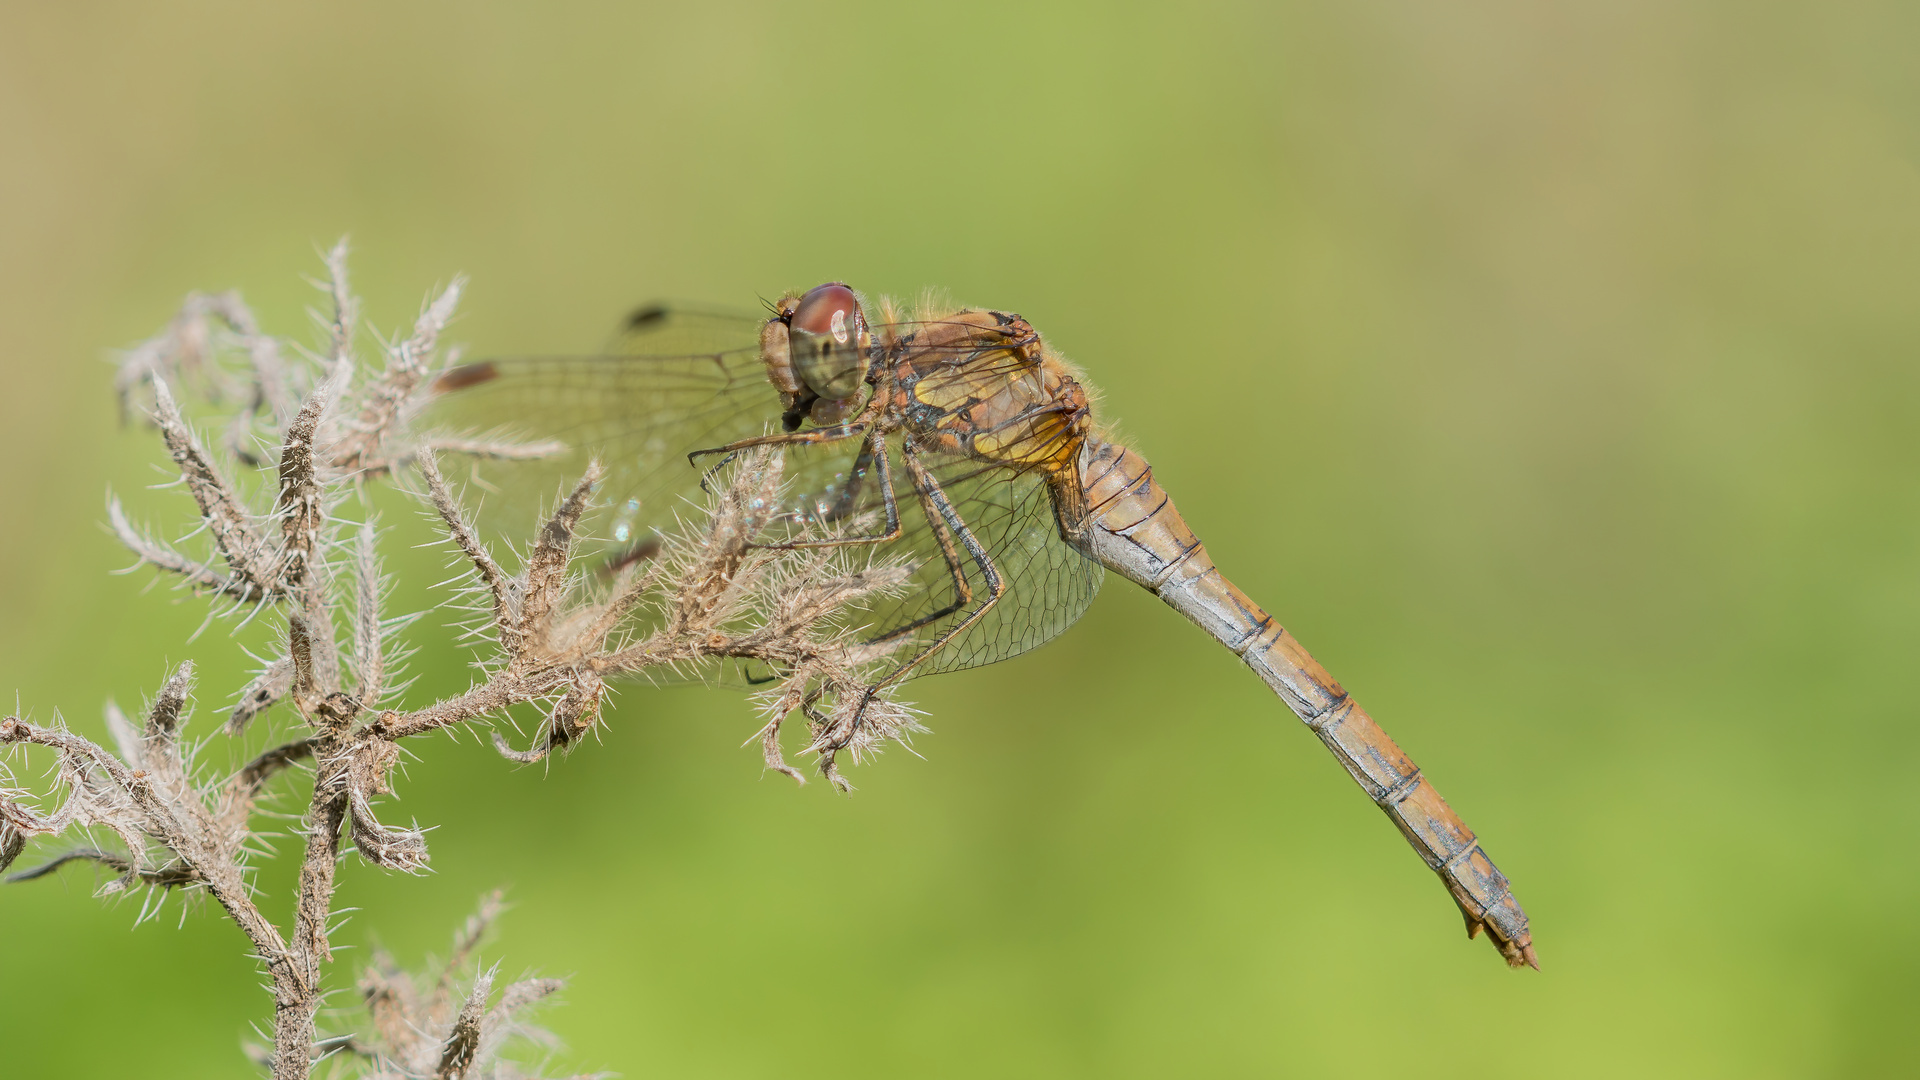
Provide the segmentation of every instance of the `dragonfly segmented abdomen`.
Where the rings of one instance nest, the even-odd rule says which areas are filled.
[[[1474,834],[1424,777],[1423,773],[1283,627],[1221,574],[1140,455],[1120,445],[1090,440],[1082,457],[1090,519],[1088,534],[1092,550],[1105,565],[1150,590],[1234,652],[1267,683],[1328,748],[1446,885],[1464,916],[1471,937],[1484,928],[1511,966],[1536,965],[1527,918],[1504,877],[1482,850]]]

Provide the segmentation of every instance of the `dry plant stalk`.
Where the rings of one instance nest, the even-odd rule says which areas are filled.
[[[873,655],[838,623],[848,605],[902,584],[907,567],[849,566],[842,558],[758,546],[781,480],[777,454],[745,455],[706,517],[669,538],[661,557],[600,582],[574,564],[599,467],[591,465],[540,527],[514,573],[496,561],[441,473],[437,454],[538,458],[563,447],[419,436],[410,426],[430,377],[455,361],[439,343],[462,289],[458,280],[428,303],[408,336],[383,345],[383,368],[361,379],[354,352],[358,326],[343,242],[329,253],[323,349],[309,355],[263,334],[238,295],[191,296],[167,330],[127,353],[116,383],[125,412],[148,411],[195,506],[209,555],[197,558],[133,525],[116,498],[109,503],[110,525],[137,557],[230,616],[274,619],[279,651],[238,694],[223,731],[235,738],[276,704],[291,705],[284,738],[227,777],[200,767],[183,735],[195,682],[192,663],[180,664],[136,724],[108,703],[112,752],[54,722],[0,719],[0,749],[19,744],[52,750],[59,801],[12,787],[0,771],[0,871],[16,860],[30,837],[101,828],[119,840],[118,851],[88,842],[12,879],[41,878],[69,861],[92,862],[114,871],[102,894],[144,888],[155,901],[172,889],[203,890],[248,938],[274,994],[273,1047],[259,1056],[275,1078],[308,1077],[319,1055],[335,1053],[372,1077],[522,1076],[493,1055],[518,1026],[515,1013],[558,987],[551,979],[513,984],[490,1006],[491,970],[460,996],[451,981],[498,907],[487,903],[429,992],[378,956],[359,981],[372,1032],[317,1039],[334,918],[335,871],[346,847],[384,869],[415,873],[429,863],[422,829],[385,823],[375,812],[406,739],[502,719],[513,706],[536,704],[544,715],[533,747],[517,751],[495,730],[494,744],[507,758],[526,763],[575,745],[598,723],[610,681],[721,657],[755,658],[783,675],[760,699],[765,766],[800,779],[779,752],[779,724],[796,709],[808,717],[822,773],[842,787],[832,751],[864,752],[914,729],[911,709],[883,697],[860,708]],[[477,601],[474,630],[486,641],[481,678],[466,692],[413,710],[387,706],[396,692],[394,634],[413,620],[386,616],[375,522],[343,518],[361,484],[410,474],[466,570],[455,587]],[[254,828],[258,804],[275,784],[305,792],[304,847],[288,930],[263,913],[248,863],[270,853]],[[217,453],[198,438],[175,394],[182,389],[231,412]],[[264,474],[255,492],[234,480],[234,465]],[[643,635],[632,617],[644,608],[664,615]],[[219,362],[235,350],[246,360],[238,373]]]

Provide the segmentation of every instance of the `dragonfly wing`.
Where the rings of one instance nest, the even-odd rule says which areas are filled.
[[[560,442],[565,451],[533,460],[477,460],[473,471],[486,532],[517,545],[525,542],[542,506],[549,506],[583,474],[589,460],[599,460],[607,470],[581,545],[587,564],[607,566],[629,559],[708,503],[699,482],[716,459],[690,464],[686,452],[762,434],[780,417],[781,401],[766,377],[758,346],[759,318],[650,308],[635,314],[604,355],[491,359],[455,367],[440,375],[417,425],[429,438],[455,442]],[[650,674],[655,682],[697,681],[739,685],[752,678],[728,664],[706,664],[688,672]],[[657,626],[659,612],[641,611],[625,630],[640,635]],[[488,515],[490,505],[506,508]]]
[[[608,343],[608,353],[627,355],[698,355],[749,347],[757,344],[759,331],[768,315],[716,310],[681,304],[653,303],[634,309]]]
[[[637,313],[615,343],[622,351],[599,356],[531,357],[487,360],[450,369],[435,381],[435,394],[418,422],[423,431],[449,439],[519,443],[558,441],[565,451],[532,461],[483,462],[477,469],[483,487],[498,488],[507,507],[526,510],[552,501],[584,472],[588,459],[598,459],[607,470],[598,501],[612,510],[599,525],[607,545],[630,545],[651,530],[665,529],[689,509],[683,498],[696,492],[705,467],[688,463],[686,452],[764,433],[780,417],[780,397],[768,382],[758,349],[758,319],[653,308]],[[494,530],[517,536],[532,522],[495,522]]]
[[[1045,474],[1037,471],[1022,472],[968,458],[925,459],[940,486],[1005,583],[1004,595],[976,622],[916,666],[914,676],[972,668],[1002,661],[1043,644],[1065,631],[1087,611],[1103,580],[1104,568],[1062,537]],[[868,640],[900,641],[890,658],[906,662],[958,624],[991,595],[985,571],[953,536],[958,571],[966,585],[964,592],[955,585],[955,568],[943,550],[942,536],[902,467],[894,446],[894,479],[903,535],[879,554],[906,559],[914,568],[906,590],[874,602],[855,617]],[[877,498],[867,500],[870,519],[876,516]]]
[[[941,485],[956,498],[959,515],[985,547],[1007,587],[1002,597],[978,623],[926,661],[926,673],[959,670],[998,662],[1037,647],[1057,637],[1081,617],[1093,601],[1104,578],[1104,567],[1061,536],[1058,517],[1043,473],[1027,472],[1008,476],[1005,469],[966,469],[961,462],[947,467]],[[964,564],[977,599],[989,594],[981,568],[969,557]]]

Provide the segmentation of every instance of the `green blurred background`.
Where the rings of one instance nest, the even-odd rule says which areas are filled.
[[[220,626],[190,642],[204,609],[145,582],[101,528],[109,484],[155,521],[182,521],[150,434],[116,428],[106,353],[156,331],[188,290],[241,287],[269,328],[307,340],[318,248],[348,232],[372,322],[402,327],[435,282],[473,276],[457,337],[475,353],[592,349],[632,302],[660,294],[731,303],[836,276],[878,293],[948,286],[959,300],[1021,310],[1084,367],[1225,569],[1283,619],[1404,745],[1484,839],[1532,915],[1544,972],[1508,972],[1343,772],[1247,671],[1167,609],[1116,581],[1062,641],[1011,663],[913,684],[935,733],[854,772],[855,796],[760,776],[745,701],[724,691],[627,691],[600,743],[549,769],[510,767],[468,740],[425,746],[390,813],[434,825],[432,875],[392,878],[349,859],[341,902],[360,908],[339,940],[420,959],[496,884],[516,904],[488,958],[574,980],[551,1022],[569,1045],[561,1063],[640,1077],[901,1076],[1866,1077],[1920,1072],[1920,881],[1913,777],[1920,638],[1920,8],[1910,3],[1302,2],[1269,5],[990,5],[7,4],[0,25],[0,668],[24,711],[99,735],[102,698],[136,702],[182,657],[203,665],[200,731],[209,731],[248,663]],[[93,902],[86,870],[0,891],[0,1075],[246,1076],[237,1046],[269,1006],[238,934],[203,906],[134,928],[135,905]],[[418,629],[417,701],[465,684],[439,618]],[[400,604],[427,606],[438,555],[405,556]]]

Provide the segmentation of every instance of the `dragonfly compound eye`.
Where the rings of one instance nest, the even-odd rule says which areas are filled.
[[[836,401],[860,396],[869,370],[871,338],[859,301],[851,289],[841,283],[830,283],[813,288],[797,301],[788,318],[791,368],[808,389],[821,400]]]
[[[845,346],[853,342],[853,336],[865,328],[865,321],[857,298],[851,289],[840,283],[828,283],[813,288],[800,299],[790,319],[792,329],[816,335],[830,336],[835,346]]]

